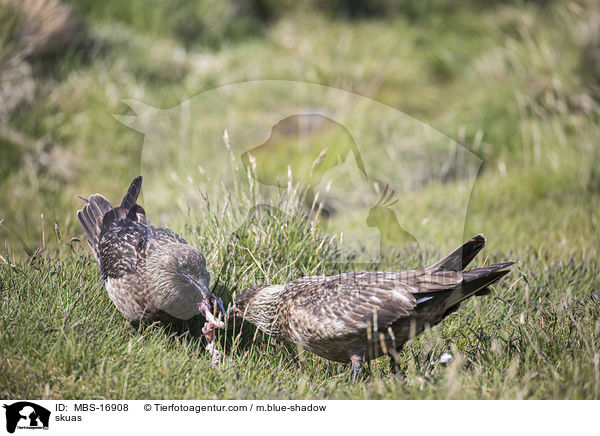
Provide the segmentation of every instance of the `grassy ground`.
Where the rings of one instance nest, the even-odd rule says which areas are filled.
[[[0,256],[0,397],[7,398],[491,398],[600,399],[600,281],[599,277],[600,173],[598,86],[600,78],[600,10],[593,2],[502,3],[475,9],[471,3],[427,12],[407,1],[407,13],[337,18],[330,13],[307,10],[262,14],[250,10],[245,26],[227,27],[227,12],[214,13],[221,26],[211,26],[206,14],[194,15],[177,1],[166,21],[162,10],[122,11],[115,2],[72,2],[80,24],[68,27],[73,44],[58,53],[43,43],[24,49],[14,28],[22,17],[3,8],[2,60],[27,73],[19,86],[3,87],[1,97],[18,103],[0,114]],[[153,325],[132,333],[103,290],[95,262],[84,243],[74,215],[80,204],[76,197],[98,191],[115,200],[140,169],[144,137],[115,120],[111,114],[129,114],[122,98],[135,98],[164,109],[194,95],[228,83],[260,79],[284,79],[319,83],[356,92],[395,107],[454,138],[485,160],[470,198],[464,231],[466,237],[482,231],[488,238],[488,246],[476,263],[518,259],[520,265],[490,296],[470,301],[443,323],[410,342],[401,356],[402,377],[389,376],[385,358],[374,362],[363,380],[351,385],[347,368],[268,340],[248,326],[231,325],[222,341],[227,357],[221,366],[213,369],[199,334],[200,320],[194,321],[187,335]],[[247,285],[260,282],[280,283],[305,274],[333,273],[336,267],[325,261],[344,249],[340,234],[320,234],[302,214],[298,192],[290,190],[282,200],[289,214],[267,217],[242,230],[235,219],[251,203],[253,188],[240,176],[236,189],[226,193],[217,181],[210,191],[221,201],[179,206],[176,191],[160,198],[173,212],[164,219],[206,254],[213,285],[226,301]],[[459,180],[424,185],[403,194],[414,218],[428,212],[432,219],[456,227],[432,226],[430,238],[438,243],[422,247],[426,261],[433,261],[452,247],[445,235],[463,231],[451,218],[452,205],[465,194]],[[417,264],[416,254],[403,249],[383,259],[397,268]],[[367,113],[363,122],[379,135],[380,119]],[[449,364],[439,363],[443,352],[454,355]],[[254,119],[255,113],[246,108],[242,119]],[[206,29],[195,35],[189,27]],[[208,155],[204,167],[215,164]]]

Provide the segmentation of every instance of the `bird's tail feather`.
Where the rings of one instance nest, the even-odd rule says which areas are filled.
[[[427,268],[431,272],[444,271],[442,270],[453,271],[462,271],[474,258],[485,245],[486,241],[485,237],[481,234],[478,234],[448,255],[439,261]]]
[[[113,209],[108,200],[100,194],[93,194],[88,200],[81,210],[78,211],[77,216],[80,223],[88,238],[89,245],[95,250],[102,230],[103,216]]]
[[[87,200],[82,198],[86,203],[83,207],[77,214],[80,223],[88,238],[88,242],[95,253],[103,227],[113,220],[129,217],[133,220],[137,220],[147,222],[143,208],[136,203],[141,190],[142,182],[142,176],[138,176],[132,182],[119,207],[113,207],[105,197],[99,194],[94,194]]]
[[[450,310],[464,300],[475,294],[480,294],[484,295],[489,292],[488,286],[496,282],[511,271],[507,268],[518,262],[510,261],[478,268],[462,273],[463,280],[461,286],[451,293],[444,304],[445,310]]]
[[[142,187],[143,177],[140,175],[133,180],[129,188],[122,201],[120,206],[128,212],[136,203]]]

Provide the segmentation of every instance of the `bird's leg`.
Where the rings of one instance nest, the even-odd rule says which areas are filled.
[[[400,372],[399,364],[400,358],[400,352],[402,348],[402,346],[396,350],[391,350],[387,353],[390,359],[390,372],[394,375],[401,375]]]
[[[356,382],[360,374],[362,368],[363,360],[360,356],[355,355],[351,357],[352,373],[352,382]]]
[[[299,358],[299,356],[298,354],[294,354],[293,356],[292,354],[292,359],[293,363],[297,365],[299,370],[302,370],[302,364]]]
[[[189,334],[189,324],[187,320],[180,320],[173,324],[176,335],[175,337],[180,340],[187,334]]]
[[[131,328],[130,329],[130,335],[136,335],[139,328],[140,322],[138,321],[130,321]]]

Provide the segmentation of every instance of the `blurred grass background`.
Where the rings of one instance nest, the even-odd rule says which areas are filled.
[[[600,317],[598,268],[600,171],[600,5],[594,1],[458,1],[314,0],[300,4],[267,0],[183,1],[0,0],[0,282],[3,299],[1,317],[0,396],[7,398],[161,398],[599,398]],[[82,235],[74,213],[81,206],[76,196],[102,191],[110,200],[119,198],[130,180],[138,174],[144,136],[117,122],[111,115],[129,113],[121,98],[134,98],[164,109],[194,95],[231,82],[277,79],[313,82],[355,92],[399,109],[450,136],[485,160],[470,201],[466,233],[486,233],[490,261],[519,258],[521,271],[498,287],[496,295],[470,303],[444,324],[412,342],[403,355],[406,379],[389,378],[382,363],[373,364],[371,377],[351,387],[343,367],[262,340],[242,348],[219,370],[209,369],[210,360],[195,335],[175,341],[156,328],[132,337],[100,285],[94,261],[79,240]],[[210,208],[189,212],[187,221],[172,224],[204,252],[225,296],[259,280],[282,282],[303,273],[328,273],[322,251],[338,249],[335,234],[326,246],[315,243],[314,228],[295,216],[261,224],[234,243],[227,237],[233,230],[222,217],[232,212]],[[442,215],[460,188],[450,183],[425,187],[404,199],[414,210],[429,209]],[[441,239],[438,247],[424,247],[428,261],[450,248]],[[447,350],[456,357],[448,367],[435,360]],[[409,252],[387,260],[398,265],[411,264]],[[378,119],[366,119],[376,129]],[[231,203],[250,201],[242,196]]]

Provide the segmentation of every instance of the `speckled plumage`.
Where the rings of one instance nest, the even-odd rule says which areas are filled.
[[[507,262],[467,271],[462,271],[484,246],[485,238],[481,235],[477,235],[439,262],[425,269],[400,272],[355,272],[326,277],[322,276],[304,277],[283,285],[264,285],[249,287],[236,298],[237,313],[266,333],[282,341],[295,344],[324,358],[340,362],[350,362],[359,367],[361,363],[388,354],[399,352],[405,342],[425,329],[438,323],[446,316],[457,309],[461,301],[473,295],[489,293],[488,286],[498,280],[508,272],[507,268],[515,262]]]
[[[120,206],[113,208],[101,194],[92,195],[77,215],[88,238],[88,243],[99,265],[100,273],[109,296],[123,316],[134,325],[141,321],[150,322],[154,321],[171,322],[189,319],[198,313],[198,304],[204,301],[218,302],[208,289],[209,277],[204,257],[196,248],[190,245],[180,236],[168,228],[151,225],[142,207],[136,203],[141,189],[142,181],[141,175],[133,181]]]

